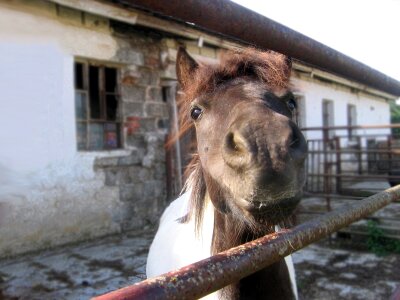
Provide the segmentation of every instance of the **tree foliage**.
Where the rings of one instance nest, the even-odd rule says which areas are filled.
[[[391,121],[392,124],[400,124],[400,106],[398,105],[393,101],[394,102],[390,102]],[[392,134],[397,137],[400,136],[400,128],[396,128],[392,129]]]

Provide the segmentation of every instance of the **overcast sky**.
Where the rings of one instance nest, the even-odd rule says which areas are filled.
[[[400,0],[295,0],[232,0],[234,1],[312,38],[376,69],[400,81]]]

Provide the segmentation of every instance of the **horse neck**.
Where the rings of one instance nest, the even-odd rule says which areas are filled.
[[[249,226],[238,216],[242,213],[235,211],[235,207],[229,206],[221,190],[211,178],[202,170],[199,163],[188,182],[192,192],[191,216],[196,219],[195,223],[201,227],[203,236],[207,232],[212,233],[211,254],[215,254],[255,239],[272,231],[274,229],[262,228],[256,231]],[[219,293],[221,299],[274,299],[278,300],[283,299],[285,300],[296,299],[292,290],[288,269],[284,260],[278,262],[241,280],[222,289]],[[209,229],[202,218],[207,207],[214,212],[213,217],[213,223]]]
[[[296,299],[293,293],[288,269],[284,259],[259,271],[221,290],[220,295],[220,299],[274,299],[281,300]],[[215,254],[220,252],[253,240],[270,232],[256,233],[248,228],[242,223],[235,219],[231,215],[222,213],[215,209],[214,212],[214,228],[211,252]]]

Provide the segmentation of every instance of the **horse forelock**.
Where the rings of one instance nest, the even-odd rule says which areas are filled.
[[[190,101],[197,97],[198,95],[213,91],[220,85],[236,78],[243,77],[250,77],[254,80],[260,81],[265,85],[267,89],[273,92],[278,89],[285,89],[289,88],[289,82],[291,66],[291,62],[286,56],[276,52],[270,51],[262,51],[252,48],[242,49],[244,50],[229,51],[225,52],[221,55],[220,62],[216,64],[201,64],[196,70],[192,80],[191,84],[184,87],[184,98]]]

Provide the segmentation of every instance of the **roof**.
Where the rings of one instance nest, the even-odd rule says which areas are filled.
[[[158,16],[195,27],[200,30],[243,43],[253,45],[260,48],[273,50],[282,53],[307,64],[382,91],[395,96],[400,96],[400,82],[368,66],[283,25],[228,0],[171,0],[167,1],[151,0],[109,0],[115,3],[122,4],[126,7],[130,7],[147,11]]]

